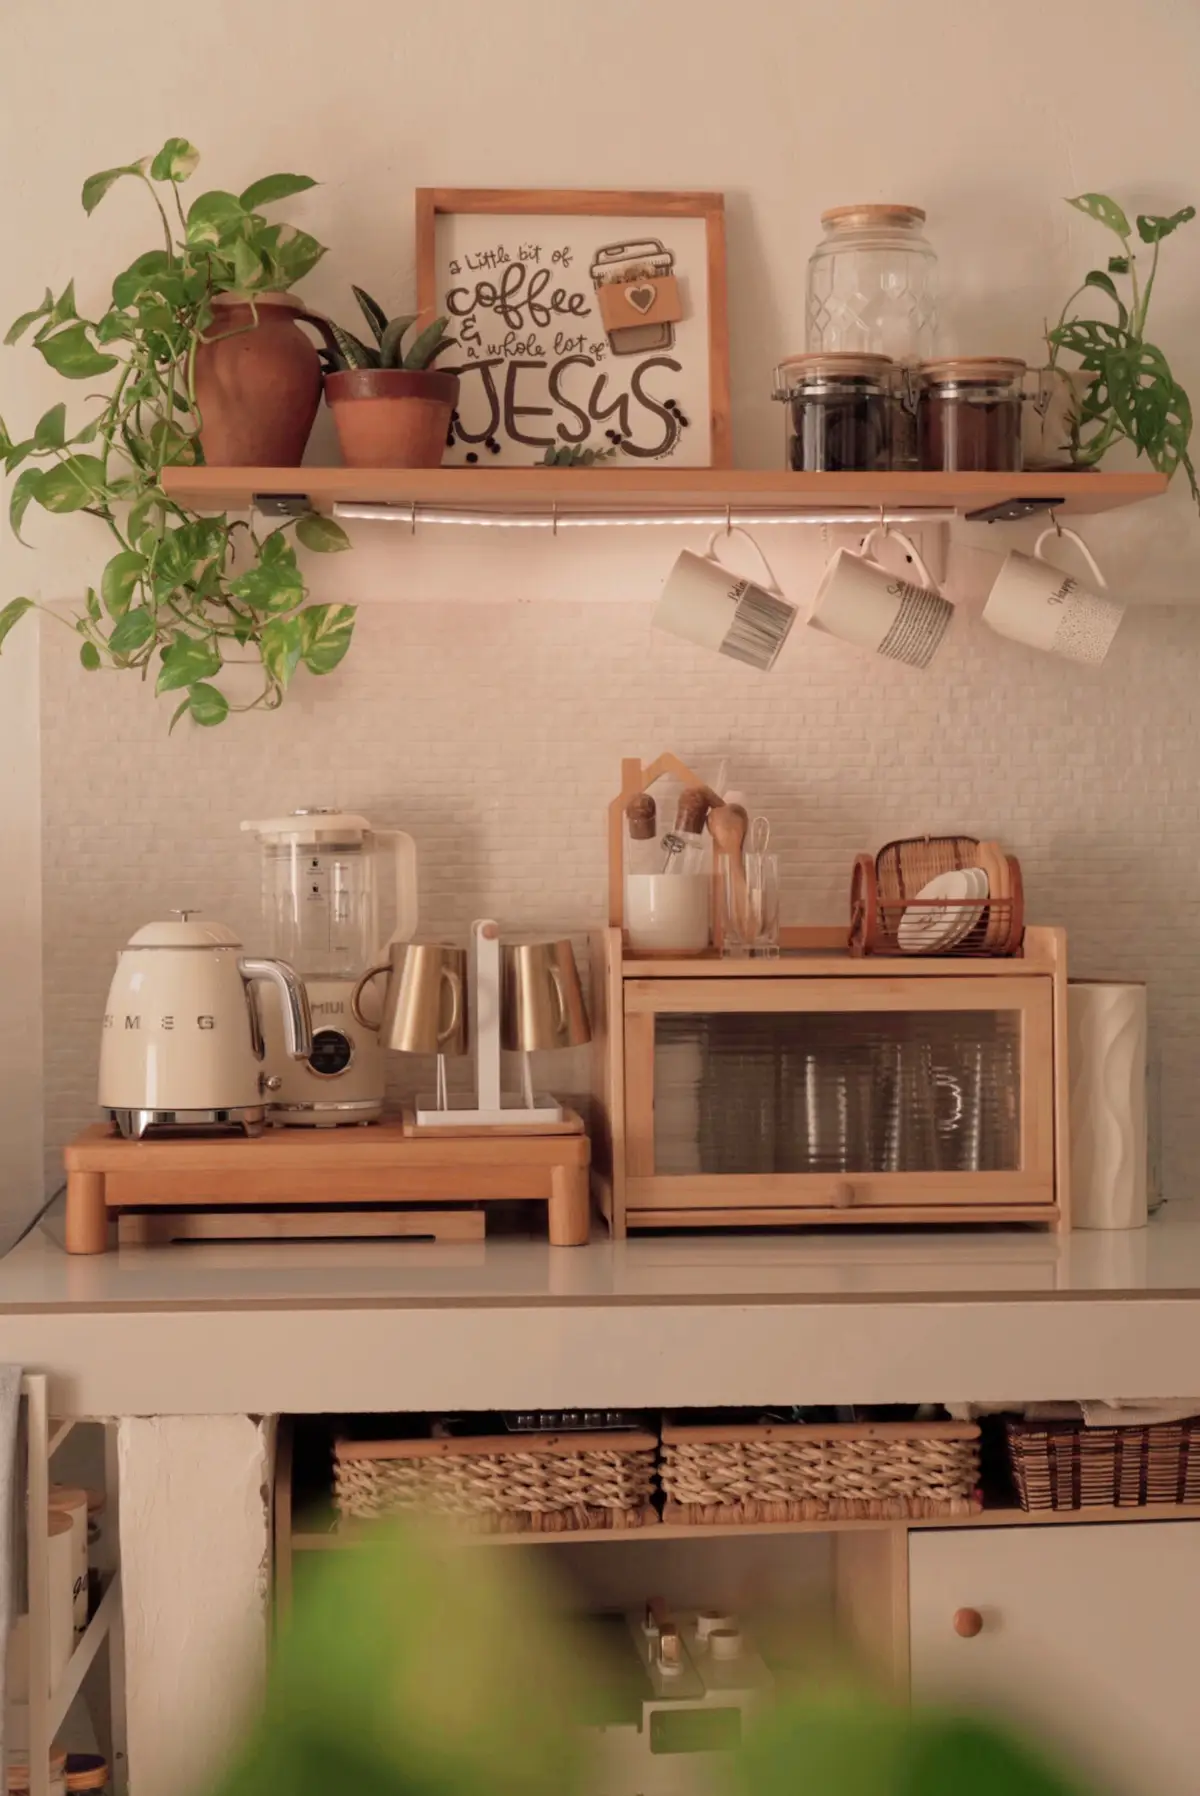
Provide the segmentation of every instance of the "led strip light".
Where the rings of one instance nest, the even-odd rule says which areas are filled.
[[[787,525],[827,526],[948,524],[959,515],[950,508],[875,508],[781,511],[749,511],[734,506],[713,510],[664,512],[622,511],[618,510],[578,513],[556,511],[498,513],[467,508],[430,507],[417,503],[404,504],[336,502],[333,507],[334,519],[389,522],[408,525],[415,534],[417,525],[466,526],[489,528],[558,530],[613,527],[716,527]]]

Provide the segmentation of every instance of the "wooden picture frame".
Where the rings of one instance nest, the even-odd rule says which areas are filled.
[[[603,426],[615,417],[623,438],[615,458],[625,466],[732,467],[724,202],[721,193],[614,190],[462,189],[422,188],[415,193],[418,304],[422,314],[450,311],[462,353],[443,356],[437,366],[462,373],[480,367],[485,394],[480,397],[465,386],[459,403],[476,414],[468,425],[456,419],[452,430],[475,465],[520,465],[543,459],[547,447],[614,447]],[[447,287],[438,265],[439,220],[456,216],[565,221],[544,240],[530,234],[486,248],[458,274],[473,283],[471,291]],[[528,269],[535,261],[547,275],[544,291],[562,302],[538,329],[530,328],[528,280],[524,300],[514,288],[507,318],[479,320],[479,306],[465,304],[482,281],[493,286],[517,263]],[[598,247],[591,222],[605,218],[645,221],[639,273],[637,239]],[[613,344],[613,295],[605,293],[605,318],[593,297],[612,280],[635,309],[620,345]],[[707,322],[706,354],[674,358],[676,320]],[[649,394],[635,378],[653,360],[673,371],[685,397],[680,404],[671,392]],[[703,232],[689,234],[697,250],[688,267],[676,267],[669,227],[699,220]],[[685,407],[707,422],[707,446],[693,435]],[[464,343],[461,321],[469,317],[476,336]],[[584,395],[585,365],[600,370]],[[525,403],[517,406],[513,388],[523,376]],[[505,366],[502,395],[491,370]],[[567,220],[580,221],[587,228],[565,233]],[[594,271],[603,265],[613,271],[597,282]],[[565,391],[568,362],[576,390]],[[554,399],[550,407],[529,403],[537,397]],[[654,220],[665,223],[666,235],[653,233]],[[637,432],[643,421],[657,436]],[[484,313],[496,314],[485,294]],[[545,391],[537,384],[546,367]]]

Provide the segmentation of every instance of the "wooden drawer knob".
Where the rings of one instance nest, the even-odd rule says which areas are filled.
[[[967,1639],[973,1638],[980,1634],[984,1625],[983,1618],[978,1610],[971,1608],[961,1608],[954,1613],[953,1624],[955,1633],[962,1638]]]
[[[840,1180],[835,1184],[834,1193],[834,1206],[842,1210],[851,1207],[855,1200],[854,1188],[851,1182],[847,1180]]]

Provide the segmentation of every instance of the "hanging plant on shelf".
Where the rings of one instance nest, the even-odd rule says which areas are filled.
[[[74,282],[15,321],[4,341],[13,345],[32,328],[34,344],[52,370],[72,381],[107,381],[109,392],[83,421],[69,420],[65,400],[48,409],[28,438],[15,440],[0,420],[0,451],[9,474],[21,469],[10,496],[9,517],[18,540],[31,504],[53,514],[80,512],[104,523],[116,548],[72,620],[42,606],[77,632],[85,669],[135,670],[160,693],[183,693],[170,727],[186,715],[203,727],[217,725],[233,711],[278,708],[298,667],[323,675],[339,664],[352,640],[354,606],[309,603],[294,544],[327,553],[351,546],[341,526],[314,512],[260,534],[246,520],[195,513],[164,491],[164,469],[203,462],[195,361],[202,346],[234,333],[214,328],[214,301],[231,292],[248,302],[257,325],[259,296],[285,292],[325,254],[314,238],[285,224],[270,224],[260,209],[316,185],[307,175],[276,174],[255,182],[238,195],[210,190],[184,210],[179,190],[196,168],[200,154],[182,138],[171,138],[157,156],[93,175],[83,185],[82,202],[89,215],[116,181],[127,176],[144,182],[158,211],[163,242],[115,276],[110,306],[95,320],[77,312]],[[218,684],[227,667],[247,662],[260,668],[263,684],[255,697],[238,703]],[[0,643],[36,601],[18,596],[0,609]]]
[[[1158,471],[1170,477],[1182,466],[1199,507],[1200,491],[1189,451],[1193,415],[1187,394],[1174,377],[1164,353],[1145,338],[1147,315],[1156,278],[1162,241],[1195,217],[1195,206],[1187,206],[1169,216],[1137,215],[1135,232],[1142,245],[1152,246],[1150,265],[1143,282],[1134,245],[1134,229],[1120,205],[1106,194],[1086,193],[1066,202],[1111,230],[1122,243],[1121,253],[1108,258],[1106,270],[1092,269],[1064,306],[1058,324],[1047,332],[1051,366],[1063,373],[1059,360],[1063,352],[1077,356],[1083,390],[1068,419],[1071,461],[1082,468],[1096,465],[1114,444],[1126,439]],[[1115,321],[1082,319],[1070,308],[1088,291],[1102,292],[1115,308]],[[1123,295],[1117,280],[1127,284]]]

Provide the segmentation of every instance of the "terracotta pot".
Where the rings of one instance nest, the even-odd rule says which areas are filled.
[[[218,466],[297,466],[301,463],[320,399],[321,369],[317,349],[295,321],[308,315],[303,305],[288,294],[258,295],[254,305],[233,295],[213,301],[214,318],[196,355],[195,384],[202,420],[201,441],[207,464]]]
[[[421,371],[354,369],[326,375],[325,388],[345,464],[350,467],[399,468],[435,467],[441,464],[452,413],[459,394],[459,376],[434,370]]]

